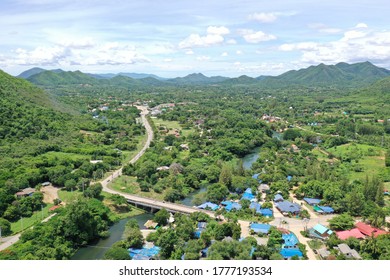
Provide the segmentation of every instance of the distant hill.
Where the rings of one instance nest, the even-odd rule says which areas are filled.
[[[188,75],[184,77],[179,77],[172,79],[166,80],[170,83],[182,85],[196,85],[217,84],[229,79],[230,78],[220,76],[216,76],[208,77],[204,75],[201,73],[194,73]]]
[[[32,68],[23,72],[16,77],[18,77],[22,78],[27,79],[32,76],[36,74],[38,74],[47,70],[41,68],[35,67],[33,68]]]
[[[224,85],[256,85],[256,84],[260,85],[260,81],[259,81],[255,78],[250,77],[245,75],[243,75],[236,78],[231,78],[227,80],[222,83]]]
[[[117,76],[123,76],[131,78],[136,79],[153,78],[159,80],[166,80],[166,78],[163,78],[153,74],[137,73],[127,73],[121,72],[117,74],[111,73],[93,74],[88,73],[89,76],[99,79],[110,79]]]
[[[330,65],[320,64],[316,66],[311,66],[307,68],[298,70],[292,70],[275,77],[269,77],[262,80],[262,84],[270,86],[292,85],[311,86],[340,86],[355,87],[367,85],[380,79],[390,76],[390,70],[378,67],[368,62],[351,64],[343,63],[339,63],[335,65]]]
[[[72,72],[70,71],[66,72],[61,70],[62,71],[46,71],[30,76],[27,80],[37,85],[46,86],[66,85],[83,84],[94,84],[98,83],[98,80],[90,76],[79,71]]]

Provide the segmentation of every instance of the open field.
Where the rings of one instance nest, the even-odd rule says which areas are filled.
[[[49,210],[49,208],[53,206],[53,204],[47,204],[43,209],[39,211],[35,211],[31,217],[25,217],[15,222],[11,223],[11,229],[13,233],[14,234],[15,234],[32,226],[37,223],[40,223],[42,220],[50,215]]]
[[[159,118],[153,118],[152,120],[158,130],[160,126],[161,126],[165,127],[170,130],[168,134],[172,132],[176,129],[180,132],[181,135],[186,137],[190,134],[193,133],[193,129],[183,129],[181,125],[180,125],[178,121],[173,121],[163,120]]]

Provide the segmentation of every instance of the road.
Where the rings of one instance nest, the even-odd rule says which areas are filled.
[[[148,114],[148,110],[146,107],[142,106],[136,106],[140,111],[141,109],[141,120],[144,125],[145,128],[147,133],[147,139],[144,146],[143,145],[142,149],[128,162],[132,164],[136,162],[145,152],[150,146],[151,143],[154,137],[154,134],[152,128],[147,119],[146,116]],[[119,169],[114,171],[113,174],[106,178],[100,181],[103,187],[103,191],[110,193],[116,194],[117,193],[123,195],[123,194],[115,191],[109,188],[108,187],[109,182],[123,174],[122,173],[123,167]]]

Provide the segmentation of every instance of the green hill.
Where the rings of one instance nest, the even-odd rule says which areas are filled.
[[[37,74],[31,76],[26,79],[37,85],[46,86],[66,85],[89,84],[98,84],[100,81],[92,77],[79,71],[72,72],[70,71],[65,72],[65,71],[60,72],[52,71],[44,71]]]
[[[295,85],[308,86],[318,86],[355,87],[366,86],[374,82],[390,75],[390,70],[378,67],[368,62],[351,64],[343,63],[339,63],[335,65],[330,65],[320,64],[316,66],[311,66],[307,68],[298,70],[292,70],[275,77],[270,77],[263,79],[263,84],[269,86]]]

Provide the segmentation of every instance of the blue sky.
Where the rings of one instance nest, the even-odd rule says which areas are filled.
[[[297,69],[321,63],[334,64],[342,61],[350,63],[369,61],[381,67],[390,68],[390,6],[387,0],[358,0],[352,1],[328,0],[324,1],[308,0],[233,0],[164,1],[118,0],[111,1],[89,0],[0,0],[0,69],[15,75],[25,70],[36,66],[48,69],[59,68],[93,73],[126,72],[152,73],[165,77],[185,76],[190,73],[201,72],[208,76],[219,75],[234,77],[246,74],[254,77],[262,75],[276,75],[292,69]]]

